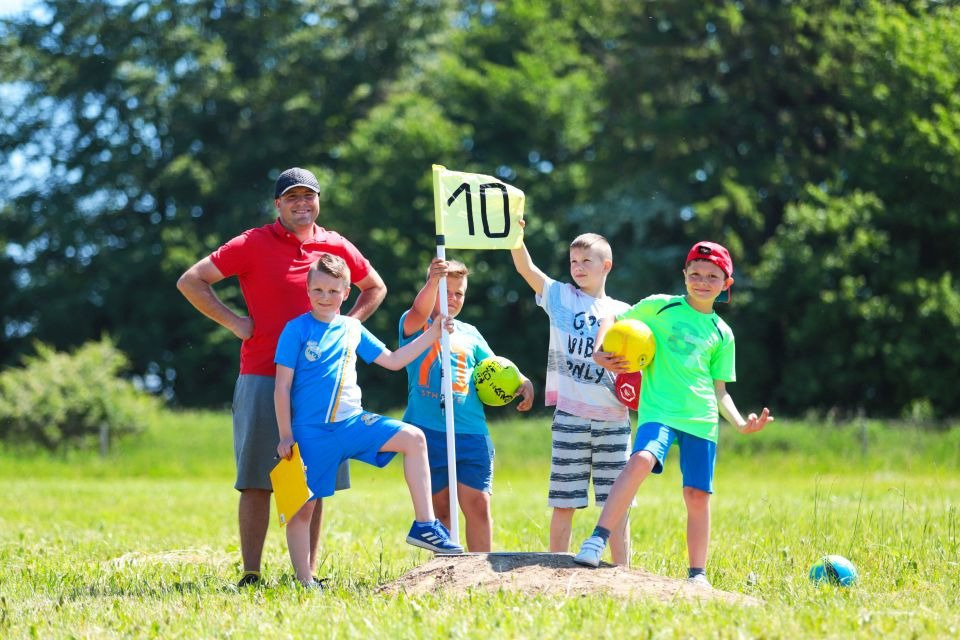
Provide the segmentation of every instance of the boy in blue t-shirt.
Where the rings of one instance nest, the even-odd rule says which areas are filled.
[[[713,242],[698,242],[689,250],[683,271],[686,289],[685,296],[654,295],[641,300],[628,310],[601,320],[596,342],[600,344],[615,320],[636,319],[647,323],[656,339],[657,353],[644,372],[633,453],[614,483],[593,534],[582,545],[574,562],[596,567],[613,527],[623,518],[640,485],[650,473],[661,473],[671,444],[676,441],[679,447],[684,499],[687,511],[688,579],[695,584],[710,587],[705,573],[710,527],[710,496],[712,492],[719,412],[743,434],[759,431],[774,418],[766,407],[759,415],[751,413],[744,419],[726,388],[726,383],[735,381],[735,345],[733,331],[714,311],[714,302],[733,285],[733,264],[727,249]],[[592,354],[597,363],[614,372],[626,371],[626,360],[613,354],[598,350]]]
[[[293,443],[298,443],[307,471],[307,483],[314,496],[287,523],[288,550],[298,579],[306,587],[319,587],[311,574],[309,527],[315,499],[333,496],[338,466],[350,457],[382,468],[398,453],[404,453],[404,473],[414,506],[415,520],[407,537],[407,543],[439,553],[463,553],[463,548],[449,541],[449,533],[435,517],[430,499],[431,491],[426,441],[421,430],[397,420],[364,411],[361,406],[361,392],[356,380],[356,357],[398,371],[440,338],[441,325],[452,331],[452,320],[435,323],[417,339],[392,353],[356,319],[338,314],[349,293],[349,269],[342,258],[324,252],[310,269],[307,282],[311,311],[288,322],[279,338],[275,358],[277,367],[274,397],[280,439],[277,449],[279,456],[290,459]]]
[[[490,552],[492,545],[492,521],[490,513],[494,450],[487,426],[483,407],[473,383],[473,370],[478,362],[494,354],[483,337],[474,326],[454,319],[454,330],[450,337],[458,502],[465,516],[467,548],[473,552]],[[441,376],[440,345],[435,343],[433,348],[423,353],[407,365],[408,387],[408,404],[402,420],[422,428],[427,440],[434,511],[445,526],[450,526],[446,423],[441,400]],[[449,316],[455,319],[464,304],[469,272],[464,263],[436,258],[431,262],[426,282],[417,295],[410,309],[402,315],[399,323],[400,345],[408,344],[435,324],[440,312],[439,286],[441,278],[446,278]],[[518,394],[523,397],[516,409],[527,412],[532,406],[534,395],[532,383],[522,375],[522,384]]]

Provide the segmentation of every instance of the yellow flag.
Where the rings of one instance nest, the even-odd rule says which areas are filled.
[[[277,508],[280,527],[284,527],[287,523],[312,496],[312,492],[307,485],[306,476],[306,469],[301,456],[298,445],[295,443],[292,448],[292,455],[290,459],[282,459],[269,474],[271,481]]]
[[[488,175],[450,171],[439,165],[433,165],[433,176],[436,228],[436,233],[444,238],[444,244],[447,248],[460,249],[512,249],[521,246],[523,235],[518,222],[523,216],[524,192]]]

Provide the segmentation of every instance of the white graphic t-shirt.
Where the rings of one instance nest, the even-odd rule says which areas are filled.
[[[603,317],[620,315],[630,307],[626,303],[609,297],[595,298],[586,294],[572,284],[560,282],[547,278],[541,295],[536,296],[537,304],[545,310],[550,319],[550,332],[545,395],[545,404],[579,417],[611,421],[628,419],[628,409],[617,400],[614,390],[614,375],[595,363],[592,358],[594,344],[600,321]]]

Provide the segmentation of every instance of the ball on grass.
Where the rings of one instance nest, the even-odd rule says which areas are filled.
[[[856,582],[858,578],[858,574],[854,565],[847,558],[837,555],[827,555],[814,564],[809,573],[810,580],[816,583],[827,582],[844,587],[850,586]]]
[[[510,403],[514,398],[522,383],[520,371],[509,359],[498,356],[493,356],[480,361],[474,369],[473,379],[479,398],[484,404],[492,406],[501,406]]]
[[[602,345],[602,350],[622,357],[627,360],[629,372],[639,371],[648,365],[654,357],[656,349],[656,341],[649,327],[642,321],[630,319],[626,319],[615,322],[605,335]]]

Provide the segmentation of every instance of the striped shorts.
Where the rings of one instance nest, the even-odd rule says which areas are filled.
[[[592,474],[595,501],[598,506],[603,506],[613,484],[629,458],[631,429],[629,419],[622,421],[607,421],[584,418],[556,410],[552,426],[552,455],[548,502],[550,507],[573,508],[585,508],[588,504],[588,486]]]

